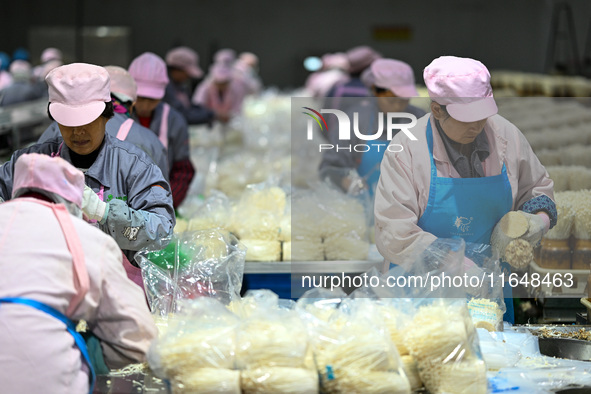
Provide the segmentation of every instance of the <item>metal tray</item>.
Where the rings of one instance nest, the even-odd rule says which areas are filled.
[[[583,340],[559,338],[544,338],[540,337],[538,340],[541,354],[548,356],[583,361],[591,361],[591,342]]]

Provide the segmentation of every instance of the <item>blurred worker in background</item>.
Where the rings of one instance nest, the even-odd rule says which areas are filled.
[[[213,64],[221,64],[229,67],[233,67],[234,63],[236,60],[236,52],[232,49],[228,48],[224,48],[217,51],[214,55],[214,60]]]
[[[7,106],[19,103],[31,101],[41,98],[40,92],[33,81],[32,68],[28,62],[23,60],[16,60],[11,63],[9,70],[12,78],[12,84],[7,87],[0,92],[0,106]]]
[[[367,97],[369,94],[369,90],[363,83],[360,78],[362,73],[366,69],[377,59],[381,57],[379,53],[367,46],[360,46],[349,49],[346,53],[346,57],[349,65],[349,78],[347,82],[341,83],[336,85],[328,92],[327,96],[333,99],[327,99],[325,108],[332,108],[344,110],[346,109],[341,107],[341,97]]]
[[[26,48],[22,47],[17,47],[13,52],[12,57],[12,61],[18,60],[22,60],[26,61],[30,63],[30,56],[29,52]]]
[[[75,328],[79,320],[85,320],[102,347],[104,361],[109,368],[121,368],[131,363],[144,362],[150,343],[158,334],[141,290],[126,277],[121,260],[121,252],[112,238],[81,220],[85,178],[83,173],[61,158],[33,153],[21,155],[15,163],[12,201],[0,204],[0,316],[2,323],[0,327],[0,379],[3,393],[91,393],[94,377],[85,342]]]
[[[53,69],[62,65],[63,65],[63,56],[62,51],[57,48],[49,47],[44,50],[41,54],[40,59],[41,63],[34,68],[33,74],[38,80],[43,81],[49,72]]]
[[[232,118],[241,113],[243,101],[246,95],[246,88],[243,82],[236,77],[231,66],[221,62],[213,65],[210,69],[210,75],[203,81],[198,86],[192,98],[192,103],[204,105],[214,111],[217,120],[224,124],[228,123]]]
[[[197,53],[190,48],[186,47],[178,47],[169,51],[165,57],[168,72],[168,76],[170,81],[166,87],[165,94],[162,100],[170,105],[184,116],[188,124],[197,124],[210,123],[214,117],[214,113],[206,107],[199,105],[191,104],[191,96],[193,89],[193,85],[192,81],[200,79],[203,75],[203,71],[199,67],[199,58]]]
[[[336,85],[342,85],[349,81],[350,77],[348,72],[349,68],[349,63],[345,54],[343,53],[337,53],[331,54],[329,53],[322,56],[322,68],[319,70],[309,75],[306,81],[305,86],[306,91],[313,97],[318,98],[326,97],[329,91]]]
[[[128,72],[124,68],[117,66],[107,66],[104,68],[108,71],[110,78],[110,83],[111,95],[114,111],[114,116],[107,121],[106,128],[106,132],[112,136],[122,141],[130,142],[148,154],[161,170],[165,178],[168,179],[168,159],[166,150],[156,135],[149,129],[142,126],[137,122],[132,119],[130,114],[137,99],[137,89],[135,81]],[[41,136],[37,142],[41,143],[61,136],[60,130],[57,122],[53,122],[45,131]]]
[[[345,142],[353,145],[364,144],[368,145],[368,150],[363,152],[331,149],[324,152],[320,167],[320,173],[322,178],[328,177],[346,192],[354,193],[360,189],[368,189],[372,198],[380,175],[380,165],[389,142],[386,130],[388,113],[410,113],[418,119],[424,115],[425,111],[409,104],[409,98],[419,96],[415,86],[414,72],[407,63],[392,59],[378,59],[373,62],[364,75],[367,86],[371,93],[372,99],[357,99],[350,105],[347,113],[350,119],[354,119],[354,114],[358,113],[358,129],[361,133],[369,135],[375,134],[379,130],[383,130],[376,140],[368,141],[362,141],[352,131],[351,140]],[[331,133],[329,143],[335,146],[343,145],[345,141],[339,141],[339,133]],[[391,124],[402,124],[409,123],[409,119],[393,118]]]
[[[257,56],[250,52],[244,52],[239,55],[238,59],[234,64],[234,68],[235,74],[239,80],[240,80],[244,83],[247,95],[258,95],[262,89],[262,82],[258,74],[259,68],[259,60]]]
[[[137,100],[132,115],[143,126],[151,129],[157,136],[167,150],[169,170],[169,180],[172,192],[175,209],[183,202],[195,173],[195,170],[190,160],[188,126],[183,115],[162,100],[165,94],[165,89],[169,82],[166,65],[163,59],[153,53],[146,52],[132,60],[128,70],[137,84]]]
[[[499,115],[490,83],[490,73],[482,63],[473,59],[445,56],[432,60],[422,74],[432,102],[430,114],[419,119],[418,124],[409,130],[417,140],[413,140],[405,133],[398,133],[391,143],[402,145],[402,150],[385,152],[375,198],[375,235],[377,247],[386,262],[398,262],[418,248],[422,248],[439,238],[462,237],[466,242],[488,245],[493,229],[504,215],[513,210],[520,210],[526,213],[529,221],[542,223],[530,238],[540,240],[545,232],[556,224],[557,214],[553,196],[553,183],[524,136],[515,126]],[[508,300],[505,321],[513,322],[512,300]],[[505,297],[510,297],[511,287],[504,285]],[[464,264],[467,268],[475,264],[467,259]],[[503,269],[510,269],[505,262]]]
[[[49,87],[49,104],[48,111],[51,119],[57,122],[62,136],[14,152],[10,160],[0,167],[0,199],[9,199],[12,195],[14,167],[17,159],[24,153],[39,153],[61,157],[85,173],[85,188],[82,209],[87,218],[104,232],[113,237],[125,254],[123,261],[129,276],[141,285],[141,272],[131,264],[135,251],[145,247],[164,247],[163,239],[171,235],[175,222],[170,187],[161,171],[147,155],[132,144],[117,139],[105,132],[106,123],[113,115],[113,104],[111,100],[109,74],[103,67],[82,63],[74,63],[59,67],[50,72],[46,79]]]
[[[5,52],[0,52],[0,91],[8,86],[12,83],[12,76],[10,75],[9,68],[11,61],[10,56]]]

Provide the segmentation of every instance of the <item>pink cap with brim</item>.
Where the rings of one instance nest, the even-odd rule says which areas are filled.
[[[332,69],[337,68],[345,71],[349,71],[349,62],[346,55],[343,53],[335,53],[331,54],[326,54],[322,56],[323,69]]]
[[[105,66],[105,68],[108,72],[111,80],[111,93],[112,93],[124,101],[128,101],[135,102],[137,99],[137,86],[135,81],[128,71],[121,67],[117,66]]]
[[[198,54],[190,48],[186,47],[179,47],[169,51],[166,56],[166,65],[178,68],[186,72],[190,77],[195,78],[199,78],[203,75],[203,71],[198,66],[199,61]]]
[[[16,160],[13,177],[13,185],[12,198],[15,198],[29,191],[41,190],[61,196],[62,198],[75,204],[80,208],[82,203],[85,182],[83,173],[65,160],[59,157],[52,157],[48,155],[33,153],[22,155]]]
[[[490,83],[490,74],[487,68],[480,62],[474,59],[449,56],[443,56],[434,60],[425,68],[423,76],[430,98],[441,105],[445,105],[450,116],[461,122],[470,122],[482,120],[496,114],[498,110]]]
[[[244,52],[240,54],[239,59],[241,61],[246,64],[252,68],[254,68],[258,66],[259,61],[258,57],[254,54],[250,52]]]
[[[31,65],[28,61],[22,60],[15,60],[10,64],[9,71],[15,78],[22,79],[30,78],[32,74],[32,69]]]
[[[363,71],[360,77],[360,78],[362,82],[366,87],[371,88],[375,83],[375,77],[371,69],[371,66]]]
[[[169,81],[167,74],[167,69],[166,64],[162,58],[155,54],[150,52],[145,52],[133,60],[129,67],[129,72],[134,79],[137,85],[137,96],[154,99],[162,99],[165,93],[165,89]]]
[[[74,63],[54,68],[45,78],[48,85],[49,101],[49,112],[56,122],[65,126],[74,127],[89,124],[100,116],[106,107],[105,103],[111,101],[110,92],[110,79],[107,70],[99,66],[83,63]]]
[[[51,60],[62,60],[62,51],[56,48],[46,48],[42,53],[40,58],[42,63],[45,63]]]
[[[374,77],[374,85],[381,88],[390,90],[397,96],[407,98],[420,96],[415,86],[414,72],[410,66],[406,63],[398,60],[390,59],[377,59],[371,64],[370,68]]]
[[[232,64],[236,59],[236,53],[233,49],[225,48],[227,49],[222,49],[216,52],[214,56],[214,63],[219,63],[227,65],[232,65]]]
[[[232,75],[232,69],[226,65],[224,64],[214,64],[211,69],[211,75],[213,79],[214,82],[221,83],[227,82],[231,79]]]
[[[346,52],[346,56],[349,63],[349,69],[350,73],[357,73],[361,72],[372,64],[376,59],[381,58],[380,54],[371,48],[367,46],[358,46],[360,47],[355,47]]]

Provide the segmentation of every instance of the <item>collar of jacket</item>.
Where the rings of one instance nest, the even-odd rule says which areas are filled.
[[[110,176],[117,170],[111,165],[113,164],[107,158],[112,147],[114,138],[105,131],[104,144],[95,161],[90,168],[86,171],[85,175],[94,179],[99,182],[99,184],[107,188],[111,188]],[[61,157],[70,163],[72,162],[69,153],[69,149],[62,148]]]
[[[495,151],[499,158],[500,168],[505,159],[508,140],[498,133],[495,133],[491,126],[493,122],[492,122],[490,117],[485,124],[484,129],[489,142],[489,147],[491,155]],[[447,173],[451,172],[450,170],[453,166],[448,156],[443,143],[435,125],[433,116],[430,117],[433,139],[433,157],[436,162],[447,166]],[[494,141],[494,144],[490,144],[490,141]],[[486,176],[490,176],[488,173]]]

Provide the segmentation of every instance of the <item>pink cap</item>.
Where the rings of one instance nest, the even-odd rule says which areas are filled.
[[[62,60],[62,53],[59,49],[49,47],[51,48],[46,48],[42,53],[40,58],[42,63],[45,63],[51,60]]]
[[[215,55],[214,56],[214,63],[219,63],[227,65],[232,65],[232,64],[236,59],[236,52],[232,49],[222,49],[218,51],[217,51]]]
[[[382,58],[380,54],[368,46],[359,46],[353,48],[346,52],[347,59],[350,67],[349,71],[354,74],[361,72],[366,68],[370,66],[375,59]]]
[[[49,111],[52,117],[60,124],[72,127],[89,124],[100,116],[106,107],[105,103],[111,101],[110,92],[110,80],[108,72],[103,67],[82,63],[74,63],[54,68],[45,78],[48,85],[49,99]]]
[[[128,71],[121,67],[117,66],[107,66],[104,68],[108,71],[111,81],[110,88],[112,94],[116,95],[119,99],[125,102],[128,101],[135,102],[137,99],[137,86],[135,81]]]
[[[375,76],[372,71],[370,66],[362,72],[360,78],[362,82],[366,87],[371,88],[375,83]]]
[[[232,69],[226,65],[224,64],[214,64],[211,68],[211,75],[213,79],[214,82],[220,83],[227,82],[231,79],[232,75]]]
[[[16,161],[13,178],[13,185],[12,198],[16,198],[30,190],[41,190],[55,194],[75,204],[80,208],[82,201],[85,182],[83,173],[65,160],[59,157],[52,157],[48,155],[33,153],[21,155]]]
[[[166,64],[180,69],[186,72],[190,77],[195,78],[199,78],[203,75],[203,71],[198,66],[199,61],[198,54],[190,48],[186,47],[179,47],[169,51],[166,56]]]
[[[49,72],[58,67],[63,65],[63,61],[55,59],[57,60],[51,60],[47,62],[40,66],[41,68],[39,72],[41,79],[45,79]]]
[[[129,72],[134,79],[137,85],[137,96],[155,99],[162,99],[165,93],[165,89],[169,81],[167,74],[166,62],[156,54],[149,52],[145,52],[133,60],[129,67]]]
[[[377,59],[371,64],[370,68],[374,77],[374,85],[381,88],[391,90],[396,96],[408,98],[420,96],[415,86],[414,72],[410,66],[406,63],[398,60],[390,59]]]
[[[9,71],[15,79],[27,79],[31,77],[32,73],[32,69],[31,65],[28,61],[22,60],[15,60],[10,64]]]
[[[454,119],[464,122],[471,122],[485,119],[497,113],[498,109],[493,96],[492,88],[490,84],[490,74],[487,68],[480,62],[474,59],[449,56],[442,56],[432,61],[424,70],[423,76],[430,98],[441,105],[446,105],[447,110]]]
[[[322,56],[323,69],[332,69],[336,68],[347,71],[349,70],[349,62],[346,54],[342,53],[335,53],[331,54],[326,54]]]
[[[247,65],[252,68],[256,68],[258,65],[259,61],[258,57],[254,54],[250,52],[244,52],[240,54],[239,59],[239,60]]]

